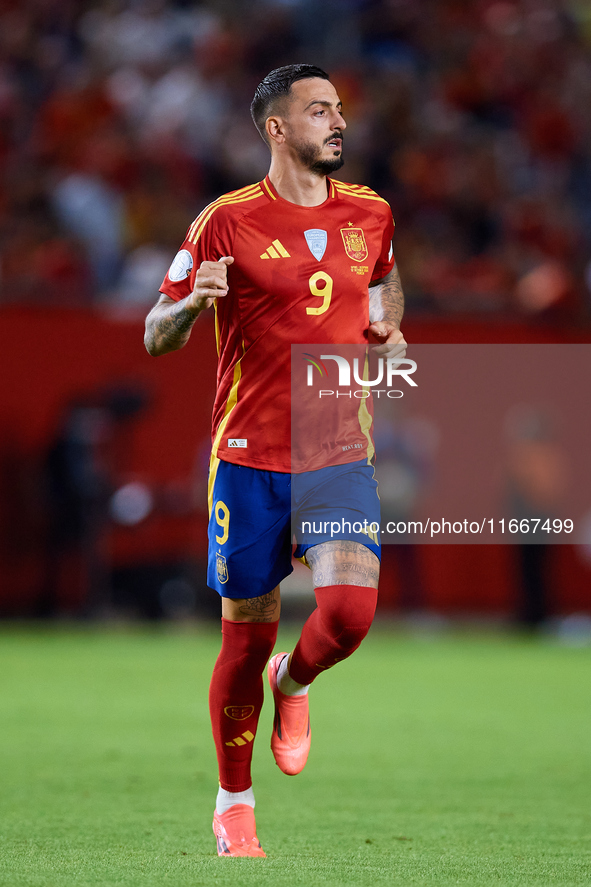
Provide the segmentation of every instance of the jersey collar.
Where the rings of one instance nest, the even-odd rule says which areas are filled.
[[[298,206],[297,204],[293,204],[280,196],[272,184],[268,175],[260,183],[264,192],[271,201],[281,201],[291,206]],[[336,189],[333,180],[329,177],[327,177],[328,189],[327,201],[336,198]],[[325,205],[326,201],[324,203],[313,207],[302,206],[301,209],[317,210],[320,207]]]

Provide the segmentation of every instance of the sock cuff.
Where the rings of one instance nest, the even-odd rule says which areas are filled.
[[[361,586],[350,584],[345,584],[341,585],[323,586],[313,588],[318,603],[318,597],[319,593],[323,594],[325,593],[330,596],[351,594],[352,592],[356,597],[366,595],[373,597],[377,597],[378,593],[378,589],[368,586]]]
[[[369,591],[377,591],[371,586],[357,585],[353,583],[349,583],[347,584],[341,584],[326,586],[319,586],[315,587],[315,591],[332,590],[336,590],[348,588],[363,589]]]
[[[278,621],[272,622],[245,622],[230,620],[223,617],[221,619],[223,635],[247,635],[251,636],[255,635],[261,638],[275,639],[278,629]]]
[[[371,587],[346,585],[336,587],[338,594],[334,586],[329,588],[329,595],[317,595],[318,607],[323,627],[337,646],[349,651],[348,655],[357,648],[369,630],[374,619],[378,596],[378,590]]]

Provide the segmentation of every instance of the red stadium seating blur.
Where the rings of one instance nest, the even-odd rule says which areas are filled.
[[[154,493],[153,513],[136,526],[111,528],[104,540],[112,566],[204,558],[205,516],[201,507],[215,360],[212,331],[205,320],[201,346],[154,362],[142,345],[142,318],[157,298],[158,287],[189,223],[212,198],[264,176],[269,156],[248,116],[255,84],[273,67],[303,59],[327,68],[340,92],[348,125],[343,179],[372,186],[391,202],[397,225],[394,246],[407,298],[406,336],[412,342],[588,342],[590,337],[591,119],[587,113],[591,75],[591,24],[586,4],[574,0],[394,0],[236,0],[189,3],[184,0],[93,0],[89,3],[0,0],[0,322],[3,332],[0,453],[3,493],[0,520],[0,613],[33,613],[48,567],[47,457],[68,408],[81,398],[95,405],[108,387],[140,386],[150,405],[114,433],[107,461],[112,483],[140,480]],[[510,552],[490,547],[481,557],[454,545],[441,552],[431,547],[422,557],[430,605],[443,609],[507,610],[515,581]],[[589,571],[569,548],[554,551],[553,578],[559,609],[587,608]],[[64,609],[79,609],[84,584],[64,577],[63,589],[78,588]],[[395,606],[398,593],[394,571],[383,587],[384,606]]]

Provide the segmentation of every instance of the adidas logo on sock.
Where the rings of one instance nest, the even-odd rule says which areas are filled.
[[[247,730],[241,736],[237,737],[232,741],[227,741],[224,745],[233,747],[236,746],[242,746],[247,744],[247,742],[251,742],[254,740],[254,736],[251,732]]]

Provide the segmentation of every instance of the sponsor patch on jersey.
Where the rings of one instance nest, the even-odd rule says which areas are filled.
[[[178,252],[173,261],[170,267],[168,274],[169,279],[173,282],[178,282],[184,279],[190,275],[193,265],[193,258],[191,254],[188,250],[184,249]]]
[[[216,552],[216,570],[218,579],[221,584],[225,584],[228,580],[229,576],[228,573],[228,569],[226,559],[220,552]]]
[[[320,229],[309,229],[304,232],[304,234],[307,244],[313,256],[320,262],[326,250],[327,242],[327,231]]]
[[[344,246],[348,257],[357,262],[361,262],[368,258],[368,251],[363,230],[359,228],[352,227],[347,229],[341,229]]]
[[[248,440],[246,439],[228,439],[228,447],[239,448],[247,448]]]
[[[251,716],[254,712],[254,705],[233,705],[224,707],[224,713],[230,718],[236,720],[244,720]]]

